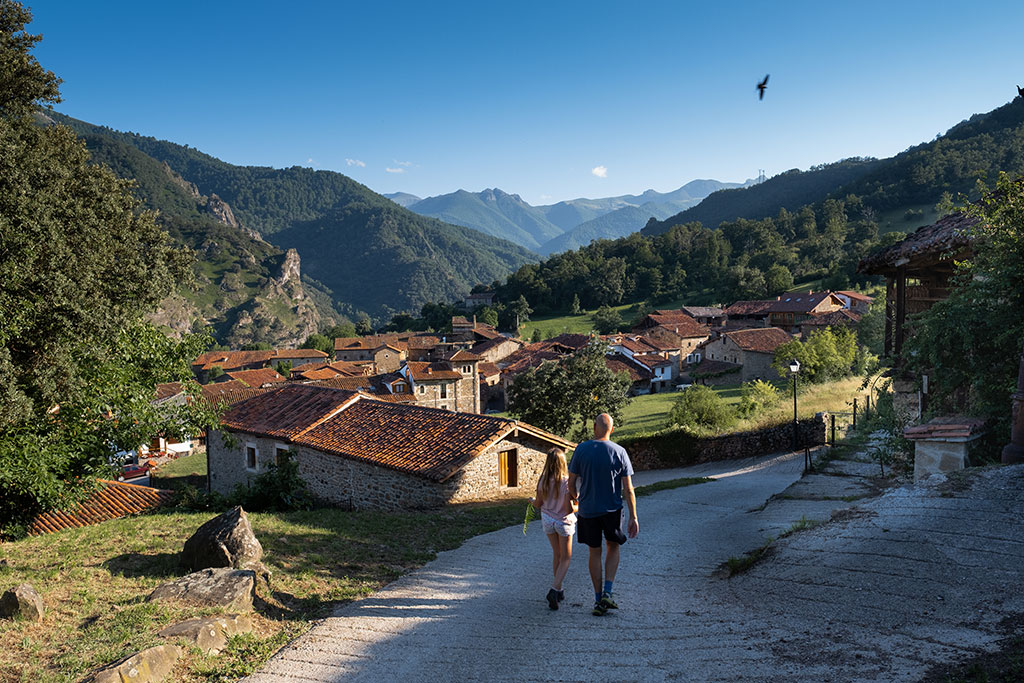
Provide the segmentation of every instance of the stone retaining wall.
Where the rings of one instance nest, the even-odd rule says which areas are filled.
[[[619,442],[628,451],[634,470],[666,469],[722,460],[746,458],[773,452],[793,449],[793,426],[790,422],[753,431],[736,433],[713,437],[696,437],[681,430],[666,432],[650,436],[624,440]],[[820,413],[814,417],[799,421],[798,442],[800,448],[817,446],[826,443],[826,428],[829,416],[825,413]]]

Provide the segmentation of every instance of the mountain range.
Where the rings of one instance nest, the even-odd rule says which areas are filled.
[[[300,340],[333,319],[365,312],[378,321],[386,321],[396,311],[418,311],[426,302],[457,300],[478,283],[489,283],[537,257],[518,245],[463,227],[413,213],[340,173],[297,167],[283,169],[232,165],[187,146],[91,124],[48,111],[49,121],[70,126],[84,141],[94,160],[137,182],[136,192],[147,207],[160,211],[160,221],[181,244],[197,252],[197,290],[184,290],[162,307],[157,319],[179,332],[199,321],[212,324],[220,341],[235,345],[259,340],[282,343]]]
[[[585,198],[563,201],[551,205],[531,206],[519,196],[494,188],[475,193],[464,190],[422,199],[407,193],[393,193],[385,196],[417,213],[471,228],[515,243],[544,255],[577,248],[597,239],[615,239],[639,230],[652,218],[665,218],[681,210],[697,204],[710,193],[723,189],[739,187],[751,184],[725,183],[714,180],[694,180],[676,190],[666,193],[648,190],[641,194],[591,199]]]

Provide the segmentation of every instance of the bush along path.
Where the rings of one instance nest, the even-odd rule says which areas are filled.
[[[655,492],[640,499],[641,536],[625,545],[615,591],[620,609],[603,617],[591,617],[585,556],[578,548],[566,584],[567,602],[555,613],[544,602],[550,562],[548,545],[536,523],[524,539],[519,526],[478,537],[370,597],[347,605],[283,650],[248,681],[416,679],[459,680],[663,680],[671,676],[693,680],[912,680],[933,667],[1000,646],[1010,616],[1024,612],[1024,597],[1017,591],[1024,559],[1024,524],[1016,512],[1024,502],[1024,467],[987,470],[953,479],[882,490],[870,477],[838,472],[856,467],[857,457],[828,464],[832,473],[802,478],[803,454],[792,454],[636,476],[639,485],[663,478],[712,476],[716,482]],[[743,573],[724,579],[719,566],[789,531]]]

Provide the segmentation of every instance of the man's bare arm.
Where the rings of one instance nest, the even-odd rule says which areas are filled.
[[[575,474],[570,472],[568,475],[568,484],[569,494],[570,498],[573,503],[578,503],[578,497],[577,484],[578,476]]]
[[[635,538],[638,534],[639,528],[636,504],[636,497],[634,488],[630,476],[625,476],[623,479],[623,491],[630,510],[630,516],[628,526],[628,534],[630,538]]]

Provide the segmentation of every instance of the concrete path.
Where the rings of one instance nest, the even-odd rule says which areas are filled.
[[[717,463],[678,471],[637,474],[637,484],[681,476],[716,476],[715,482],[661,492],[639,499],[641,535],[625,545],[615,594],[622,608],[604,617],[591,616],[592,591],[586,569],[586,553],[578,545],[566,586],[567,600],[558,612],[548,610],[544,601],[550,575],[550,549],[537,523],[525,537],[518,526],[477,537],[366,599],[349,604],[277,654],[251,682],[373,680],[429,681],[524,680],[598,681],[725,680],[913,680],[932,662],[964,656],[978,648],[991,648],[1002,634],[1001,621],[1024,610],[1024,594],[1020,589],[1024,559],[1024,467],[995,469],[953,489],[930,486],[897,489],[835,522],[780,540],[768,557],[744,575],[728,579],[712,576],[723,560],[746,553],[797,520],[851,505],[843,501],[775,497],[800,479],[803,456],[782,456],[741,463]]]

